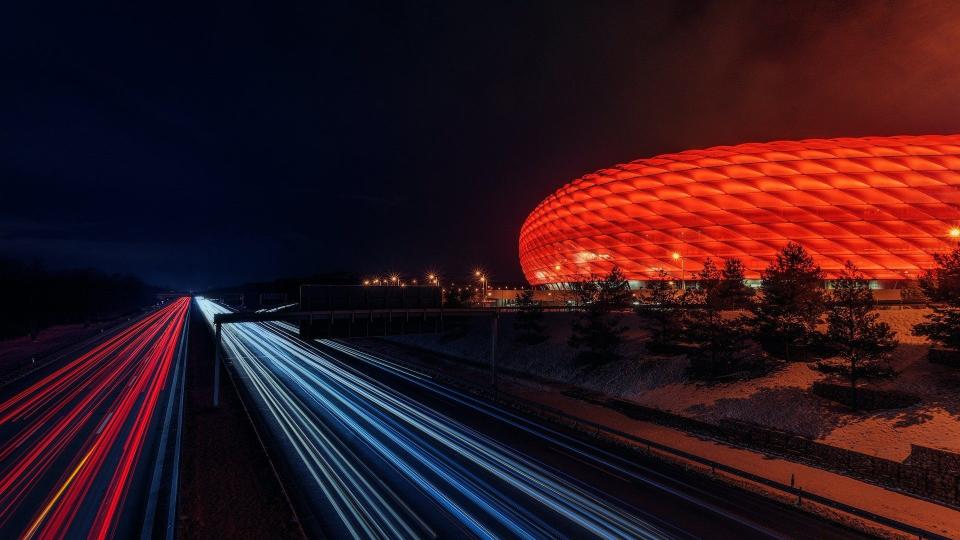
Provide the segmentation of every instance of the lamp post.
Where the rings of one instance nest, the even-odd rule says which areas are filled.
[[[486,287],[487,279],[485,275],[479,270],[475,271],[475,275],[478,279],[481,285],[481,286],[483,296],[484,300],[486,296]]]
[[[678,252],[673,252],[672,257],[675,261],[679,259],[681,266],[681,290],[685,291],[685,258]]]
[[[443,304],[443,289],[440,287],[439,276],[433,273],[429,273],[427,277],[429,283],[431,283],[439,289],[440,293],[440,299],[441,307]]]

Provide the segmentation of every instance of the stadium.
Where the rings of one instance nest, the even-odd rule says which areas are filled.
[[[758,279],[762,270],[789,241],[798,242],[811,253],[830,279],[850,260],[879,288],[895,287],[932,266],[934,254],[954,249],[960,241],[960,135],[909,136],[819,139],[743,144],[665,154],[603,169],[571,181],[541,202],[526,219],[520,231],[519,254],[523,272],[531,284],[555,288],[621,267],[635,288],[662,270],[676,279],[690,279],[708,259],[738,258],[746,265],[748,279]]]

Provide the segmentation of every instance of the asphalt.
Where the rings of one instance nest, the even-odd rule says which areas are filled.
[[[694,538],[818,538],[822,539],[867,538],[862,533],[747,491],[653,460],[646,460],[621,447],[603,444],[559,424],[548,424],[531,417],[516,419],[516,413],[497,404],[438,385],[418,385],[396,374],[321,344],[322,349],[398,392],[470,427],[568,476],[610,504],[621,506],[651,522],[671,536]],[[563,517],[546,515],[549,521]]]
[[[342,537],[353,535],[392,534],[405,525],[411,536],[457,538],[490,535],[498,537],[588,537],[616,535],[659,538],[860,538],[860,533],[764,497],[692,474],[655,460],[645,460],[618,447],[608,446],[560,426],[520,416],[496,404],[466,395],[382,358],[354,354],[334,342],[302,342],[288,326],[255,324],[262,341],[249,337],[248,360],[232,358],[233,368],[263,430],[307,531],[313,536]],[[355,476],[318,478],[319,463],[330,463],[331,458],[315,459],[310,448],[335,448]],[[363,529],[363,514],[373,514],[384,499],[385,514],[396,518],[396,529]],[[293,414],[275,412],[285,395],[292,397],[280,409],[300,411]],[[271,391],[265,394],[263,383],[269,380]],[[312,436],[323,444],[306,444]]]
[[[120,538],[140,537],[148,510],[156,510],[163,494],[169,494],[155,479],[161,455],[161,449],[164,429],[170,429],[171,392],[178,392],[180,330],[186,316],[186,305],[172,303],[131,323],[128,327],[0,390],[0,539],[49,535],[60,537],[86,537],[98,531]]]

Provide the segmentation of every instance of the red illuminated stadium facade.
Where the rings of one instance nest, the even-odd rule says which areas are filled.
[[[631,281],[641,282],[652,278],[660,268],[677,278],[687,278],[701,269],[705,259],[740,258],[748,270],[747,278],[756,279],[777,252],[792,240],[804,246],[831,278],[850,260],[876,283],[912,279],[932,265],[932,255],[954,248],[960,240],[960,135],[915,136],[818,139],[723,146],[662,155],[600,170],[565,185],[538,205],[522,226],[519,245],[521,267],[532,285],[560,285],[589,278],[619,265]]]

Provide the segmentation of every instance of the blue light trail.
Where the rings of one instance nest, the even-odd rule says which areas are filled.
[[[249,393],[256,399],[275,434],[282,438],[287,455],[296,458],[295,468],[306,472],[301,481],[309,484],[330,510],[324,514],[331,530],[356,538],[436,537],[458,532],[481,538],[553,538],[570,535],[609,538],[664,538],[672,535],[568,475],[429,407],[293,336],[290,324],[237,323],[223,326],[223,349]],[[410,381],[435,386],[428,375],[327,340],[323,344]],[[230,310],[200,297],[197,303],[210,325],[214,314]]]

